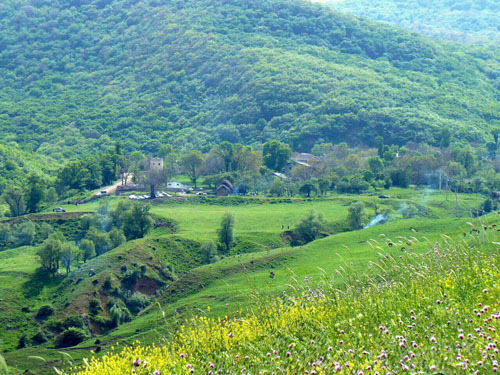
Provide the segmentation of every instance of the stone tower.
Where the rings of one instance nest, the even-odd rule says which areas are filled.
[[[150,161],[149,167],[150,171],[158,171],[163,170],[164,165],[164,161],[163,158],[151,158]]]

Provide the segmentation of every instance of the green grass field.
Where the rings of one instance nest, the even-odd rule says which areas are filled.
[[[478,226],[478,219],[470,219],[470,210],[477,208],[484,198],[474,195],[459,195],[456,203],[454,196],[426,190],[392,189],[384,192],[390,199],[380,199],[375,195],[349,196],[344,195],[320,199],[216,199],[205,201],[195,198],[153,205],[153,215],[175,220],[178,231],[174,234],[155,229],[146,239],[127,244],[91,261],[88,267],[93,267],[103,275],[110,272],[118,274],[121,264],[147,264],[152,269],[154,262],[166,262],[181,266],[178,280],[167,286],[157,301],[166,315],[165,321],[157,304],[153,304],[135,319],[100,337],[104,349],[117,341],[125,344],[135,338],[150,342],[173,334],[180,321],[194,315],[222,316],[251,308],[255,296],[282,294],[295,279],[328,277],[335,276],[337,270],[349,269],[348,278],[355,280],[376,271],[369,263],[386,255],[399,256],[403,251],[418,252],[428,249],[432,242],[440,240],[443,233],[472,242],[472,236],[461,234],[470,228],[468,221]],[[69,282],[86,273],[85,268],[60,283],[50,282],[44,288],[35,288],[37,261],[34,248],[29,247],[0,252],[0,308],[2,349],[10,351],[4,355],[9,364],[22,370],[31,368],[38,360],[26,360],[27,356],[39,355],[51,361],[59,360],[61,356],[56,350],[43,346],[13,351],[21,332],[35,332],[37,328],[31,313],[21,313],[21,308],[27,306],[32,311],[43,304],[55,301],[62,306],[69,303],[68,311],[78,311],[88,299],[87,295],[95,289],[89,280],[74,286]],[[283,247],[280,235],[283,225],[291,227],[312,209],[322,214],[328,222],[345,221],[348,205],[354,201],[364,201],[368,220],[374,216],[375,208],[389,212],[391,219],[388,223],[359,231],[338,233],[297,248]],[[235,215],[235,239],[245,244],[245,252],[252,252],[228,257],[216,263],[199,267],[189,261],[191,256],[184,245],[177,249],[178,244],[188,240],[199,244],[208,240],[216,240],[216,232],[223,214],[229,211]],[[88,348],[95,348],[95,338],[71,349],[71,355],[77,359],[88,354]],[[96,211],[101,203],[95,201],[84,205],[65,205],[67,211]],[[410,205],[420,208],[420,217],[404,219],[402,209]],[[485,234],[489,241],[497,240],[497,231],[491,230]],[[108,200],[111,207],[117,203],[117,198],[103,198]],[[346,281],[345,276],[334,280],[340,285]],[[489,215],[488,221],[497,222],[496,216]],[[151,252],[153,245],[161,252]],[[29,294],[26,287],[34,288]]]

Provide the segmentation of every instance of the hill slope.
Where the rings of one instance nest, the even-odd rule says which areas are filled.
[[[127,149],[139,148],[154,153],[161,143],[171,143],[178,147],[188,148],[225,140],[252,143],[278,138],[290,143],[298,150],[308,150],[317,141],[346,141],[371,143],[375,135],[383,135],[388,143],[405,143],[410,140],[434,143],[441,127],[451,127],[459,138],[479,142],[488,128],[499,122],[498,69],[491,63],[493,57],[485,53],[470,55],[384,25],[378,25],[334,13],[325,7],[296,0],[227,1],[217,0],[183,1],[77,0],[6,0],[0,7],[0,136],[16,141],[27,149],[62,159],[108,146],[112,140],[121,140]]]
[[[500,3],[492,0],[487,1],[449,0],[408,0],[404,1],[390,0],[352,0],[330,1],[325,1],[334,8],[349,13],[375,20],[389,23],[410,30],[426,34],[440,39],[474,43],[485,43],[498,42],[500,38]]]

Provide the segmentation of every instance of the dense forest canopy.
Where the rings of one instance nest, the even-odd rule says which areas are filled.
[[[438,145],[442,128],[451,128],[455,138],[470,142],[483,142],[489,130],[500,123],[500,73],[493,52],[485,49],[468,50],[439,44],[389,26],[376,24],[336,13],[323,6],[296,0],[172,0],[5,0],[0,5],[0,135],[4,141],[19,145],[23,150],[49,156],[60,162],[108,148],[117,139],[127,151],[138,149],[154,155],[162,144],[171,144],[178,149],[209,148],[211,144],[225,141],[262,144],[271,139],[280,139],[299,151],[308,151],[317,143],[343,141],[373,145],[374,136],[381,135],[387,144],[403,144],[412,141]]]
[[[498,42],[500,38],[500,3],[496,0],[380,0],[351,0],[329,1],[324,1],[336,9],[363,17],[396,25],[400,27],[442,39],[456,41],[472,43],[485,43]]]

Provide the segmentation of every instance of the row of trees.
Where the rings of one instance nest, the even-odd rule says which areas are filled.
[[[97,214],[85,216],[79,221],[82,231],[81,238],[77,239],[78,245],[72,241],[68,241],[60,231],[51,231],[47,238],[39,247],[37,251],[42,267],[53,275],[57,273],[61,265],[65,268],[66,273],[70,273],[72,264],[78,261],[86,262],[93,257],[102,255],[108,251],[119,246],[127,241],[144,237],[152,228],[154,221],[149,212],[150,206],[128,201],[120,201],[117,207],[113,210],[109,210],[105,204],[101,206]]]

